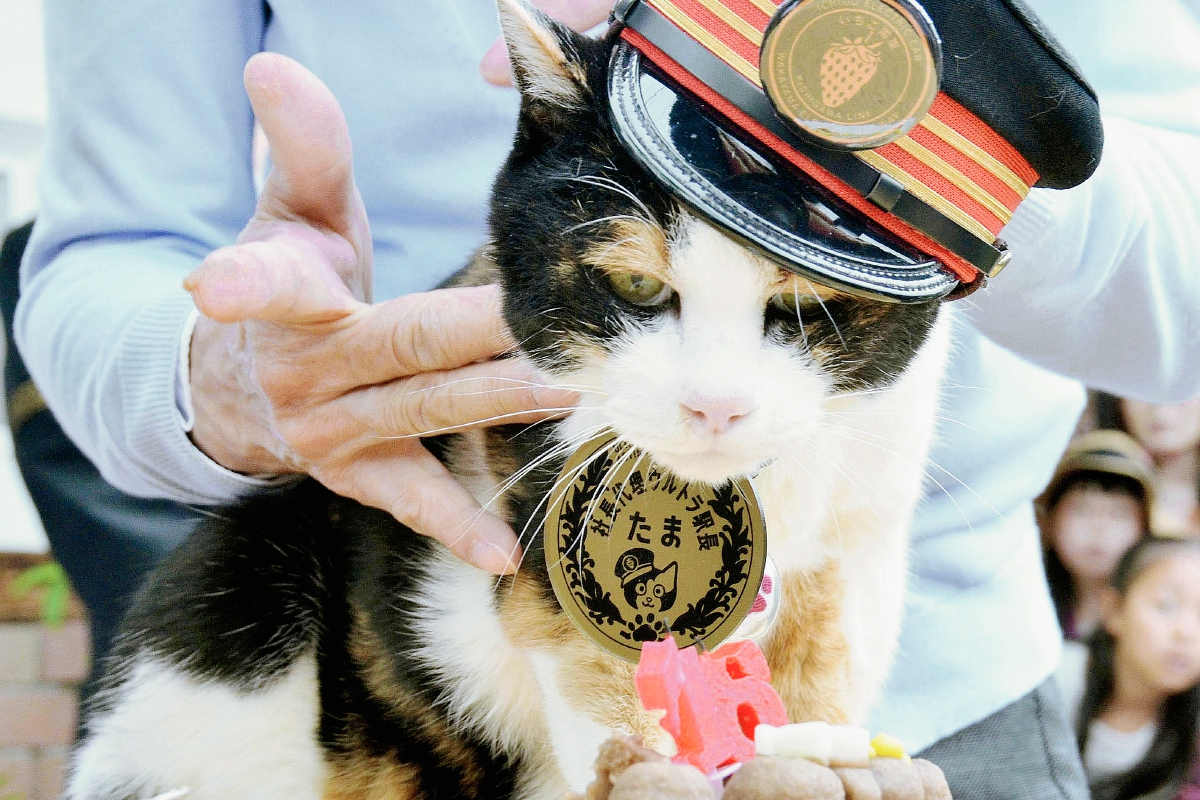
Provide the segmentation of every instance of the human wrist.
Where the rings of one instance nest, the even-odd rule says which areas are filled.
[[[201,452],[220,466],[237,473],[261,477],[300,471],[297,465],[288,463],[286,448],[271,431],[269,406],[262,393],[254,387],[250,359],[243,349],[244,335],[239,326],[218,323],[200,315],[191,338],[189,370],[194,423],[189,437]]]

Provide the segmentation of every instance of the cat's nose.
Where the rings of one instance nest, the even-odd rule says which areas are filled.
[[[711,435],[725,434],[735,423],[744,418],[754,409],[754,403],[750,398],[743,396],[712,396],[694,392],[687,395],[680,403],[684,416]]]

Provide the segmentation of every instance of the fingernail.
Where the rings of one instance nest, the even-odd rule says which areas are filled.
[[[543,408],[558,409],[575,406],[579,399],[579,394],[576,392],[550,386],[541,385],[533,388],[532,393],[534,402]]]
[[[519,552],[515,549],[507,551],[487,541],[479,540],[472,546],[471,557],[472,563],[479,568],[495,574],[506,574],[515,571],[516,560]]]

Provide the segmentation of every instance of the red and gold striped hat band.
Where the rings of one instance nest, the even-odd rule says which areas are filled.
[[[979,274],[994,275],[1007,263],[1008,253],[996,237],[1039,177],[1029,163],[995,130],[939,89],[941,46],[925,14],[913,0],[624,0],[614,11],[624,41],[703,105],[902,240],[939,261],[964,284],[978,284]]]

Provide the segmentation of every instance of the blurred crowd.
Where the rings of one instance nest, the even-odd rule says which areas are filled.
[[[1197,719],[1200,714],[1200,399],[1164,407],[1096,393],[1075,437],[1038,504],[1048,581],[1066,641],[1058,675],[1095,800],[1125,800],[1133,798],[1200,800],[1200,749],[1197,742]]]

